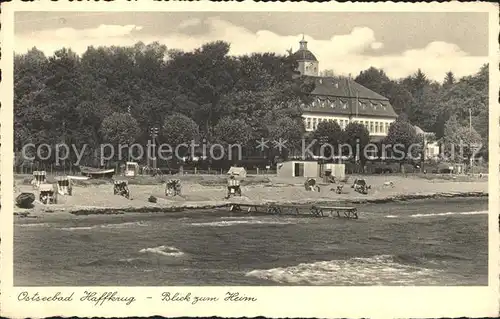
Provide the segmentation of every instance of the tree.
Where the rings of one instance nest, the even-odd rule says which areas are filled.
[[[407,160],[413,159],[420,154],[421,142],[414,127],[407,121],[399,117],[395,122],[391,123],[388,133],[383,142],[383,147],[389,147],[391,154],[390,158],[400,163],[400,169],[403,168],[402,164],[409,161]]]
[[[223,109],[220,102],[223,96],[232,90],[237,80],[237,62],[235,58],[229,56],[230,45],[222,40],[205,44],[191,52],[176,54],[174,59],[168,61],[166,67],[166,71],[177,84],[177,90],[188,97],[189,100],[201,106],[203,114],[203,123],[198,123],[206,133],[210,130],[221,116]]]
[[[445,78],[443,82],[443,88],[447,89],[451,87],[456,82],[455,77],[453,73],[454,72],[449,71],[448,73],[447,71]]]
[[[33,48],[23,55],[15,55],[14,61],[14,149],[20,151],[26,143],[43,143],[47,142],[52,122],[47,113],[48,109],[49,95],[51,88],[46,86],[48,60],[42,52],[35,48]]]
[[[187,147],[178,147],[182,144],[190,145],[199,141],[199,126],[190,118],[184,115],[178,113],[174,113],[165,119],[161,132],[162,143],[168,144],[173,150],[177,150],[175,155],[179,157],[179,159],[185,156],[189,151]]]
[[[323,145],[323,154],[320,154],[320,156],[324,156],[328,158],[334,156],[340,152],[334,150],[339,150],[339,146],[342,141],[343,135],[342,130],[339,125],[336,121],[323,121],[318,124],[316,129],[313,134],[314,140],[315,138],[318,144],[319,141],[319,146]]]
[[[365,71],[361,71],[359,75],[355,78],[355,82],[356,82],[366,87],[375,92],[387,97],[386,92],[387,85],[392,81],[388,77],[383,70],[371,67]]]
[[[413,97],[403,84],[389,79],[389,78],[383,70],[372,67],[362,72],[355,78],[356,82],[385,97],[388,98],[396,113],[399,114],[402,112],[408,112],[413,102]]]
[[[252,129],[245,121],[228,117],[223,117],[217,124],[214,128],[213,133],[214,142],[222,146],[227,152],[224,157],[230,160],[236,161],[241,159],[236,157],[233,153],[234,149],[237,148],[238,152],[242,151],[248,146],[247,144],[250,140]]]
[[[439,119],[436,125],[436,135],[441,139],[444,135],[444,125],[453,115],[461,126],[469,126],[470,115],[472,118],[472,125],[481,135],[484,145],[488,145],[488,126],[489,118],[488,101],[489,91],[488,84],[488,65],[483,65],[478,73],[472,76],[468,76],[461,79],[443,92],[439,99],[438,107],[439,113]]]
[[[344,142],[348,144],[352,151],[354,157],[359,160],[363,168],[366,160],[364,149],[370,142],[369,132],[365,126],[360,123],[356,122],[350,122],[346,127],[344,131]]]
[[[482,145],[482,138],[473,128],[467,127],[460,124],[455,116],[452,116],[445,124],[443,141],[445,153],[450,160],[454,161],[463,162],[470,159],[478,149],[475,148]]]
[[[119,162],[123,160],[118,151],[123,147],[126,149],[127,159],[129,154],[128,149],[136,140],[140,133],[137,121],[128,113],[120,113],[116,112],[111,115],[103,119],[100,130],[106,142],[110,143],[114,148],[115,157],[118,156]]]
[[[279,119],[274,126],[269,129],[270,133],[270,139],[276,142],[282,141],[286,141],[285,146],[286,148],[282,150],[284,154],[283,158],[287,158],[290,153],[294,154],[296,150],[300,148],[302,137],[304,132],[304,128],[303,123],[286,116]]]

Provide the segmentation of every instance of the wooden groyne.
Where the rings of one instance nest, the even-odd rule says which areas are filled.
[[[313,205],[309,207],[294,205],[268,204],[268,205],[245,204],[234,203],[228,205],[230,212],[243,212],[249,214],[253,213],[255,214],[278,215],[287,215],[317,217],[325,217],[340,218],[355,219],[359,219],[357,208],[353,207],[337,206],[319,206]]]

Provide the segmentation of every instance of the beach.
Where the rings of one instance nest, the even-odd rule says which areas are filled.
[[[193,176],[172,176],[172,178],[180,179],[182,184],[182,196],[169,197],[165,195],[165,185],[163,181],[170,178],[137,177],[129,179],[130,200],[114,194],[112,181],[93,180],[74,183],[72,196],[59,195],[57,204],[44,205],[36,200],[32,209],[14,208],[14,212],[28,214],[33,217],[50,218],[50,215],[106,213],[133,211],[151,212],[193,208],[217,208],[233,203],[264,205],[269,203],[282,204],[341,203],[354,203],[385,202],[442,197],[478,197],[487,196],[488,190],[487,178],[483,177],[431,178],[419,176],[386,176],[382,175],[364,176],[351,176],[345,185],[342,194],[336,194],[334,190],[337,184],[323,184],[318,178],[319,192],[306,191],[303,184],[305,178],[281,178],[274,176],[249,176],[242,181],[242,195],[225,199],[227,191],[225,176],[197,175]],[[26,176],[16,177],[15,196],[23,192],[33,192],[38,200],[38,191],[30,185]],[[350,187],[355,178],[364,178],[371,187],[367,195],[357,193]],[[157,197],[157,203],[152,203],[147,200],[151,196]],[[387,182],[393,182],[394,188],[383,184]]]

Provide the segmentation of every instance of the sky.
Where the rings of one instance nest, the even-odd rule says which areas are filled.
[[[366,13],[360,12],[177,12],[16,12],[15,17],[15,53],[23,53],[35,46],[49,56],[62,47],[69,47],[80,55],[90,46],[129,46],[141,41],[147,44],[156,41],[166,45],[168,49],[192,50],[209,41],[223,40],[231,44],[230,54],[241,55],[256,52],[273,52],[284,55],[291,48],[296,52],[303,35],[308,42],[308,47],[318,59],[320,70],[333,70],[334,74],[355,76],[371,66],[383,69],[391,78],[401,78],[414,73],[419,67],[429,78],[442,82],[447,71],[452,71],[458,77],[474,74],[487,59],[488,51],[488,13],[437,13],[383,12]]]

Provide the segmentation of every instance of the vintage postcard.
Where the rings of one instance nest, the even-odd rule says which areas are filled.
[[[498,5],[477,3],[413,4],[377,3],[239,3],[132,1],[104,2],[37,1],[30,3],[8,3],[2,6],[1,161],[1,313],[12,318],[56,316],[111,316],[336,317],[479,317],[499,315],[499,109],[498,100],[499,30]]]

